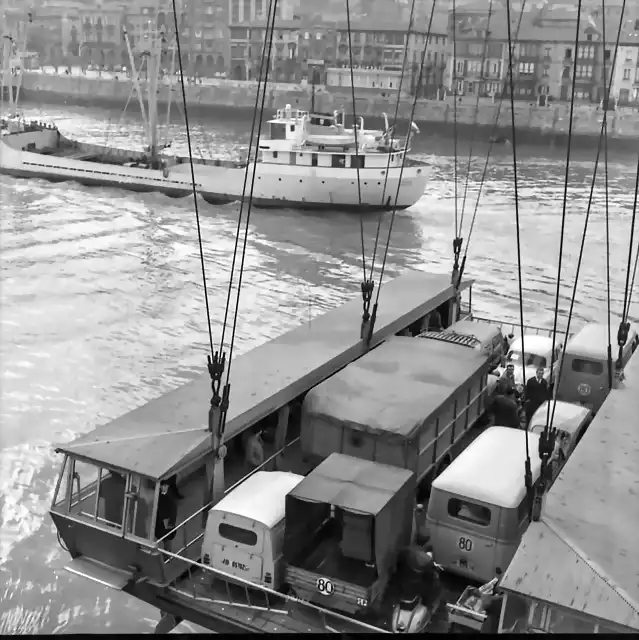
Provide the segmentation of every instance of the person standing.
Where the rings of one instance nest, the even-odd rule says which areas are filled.
[[[548,383],[544,378],[544,368],[540,366],[536,371],[536,377],[529,379],[526,384],[525,402],[526,422],[528,424],[537,410],[543,403],[549,399],[549,388]]]
[[[177,505],[175,495],[170,489],[170,483],[166,480],[161,480],[157,511],[157,517],[155,527],[155,534],[156,540],[164,538],[163,542],[164,548],[168,550],[170,546],[169,543],[175,536],[174,532],[165,538],[166,535],[175,528],[177,517]]]

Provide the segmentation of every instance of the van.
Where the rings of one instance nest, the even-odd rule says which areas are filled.
[[[285,570],[283,553],[286,495],[303,480],[304,476],[288,472],[270,471],[259,471],[250,476],[209,510],[202,548],[202,562],[212,568],[254,583],[276,590],[282,586]]]
[[[563,362],[560,368],[560,376],[555,388],[556,398],[566,402],[574,402],[585,406],[595,413],[600,408],[610,391],[607,365],[608,327],[605,323],[591,323],[585,326],[567,342]],[[631,324],[626,344],[623,349],[622,358],[622,366],[626,365],[632,354],[637,338],[637,329]],[[611,318],[611,329],[613,368],[617,360],[618,350],[616,343],[616,336],[620,321],[616,318]]]
[[[472,442],[432,483],[432,490],[426,516],[426,523],[435,560],[446,570],[474,581],[485,583],[494,577],[497,569],[506,570],[529,523],[529,502],[527,498],[525,482],[526,438],[531,459],[533,482],[538,482],[541,466],[538,451],[539,436],[522,430],[496,426],[488,429]]]

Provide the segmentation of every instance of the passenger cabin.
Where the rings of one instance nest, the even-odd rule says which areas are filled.
[[[73,558],[69,570],[116,589],[135,588],[137,577],[160,589],[170,584],[191,565],[180,558],[199,562],[206,515],[212,504],[224,494],[225,488],[246,478],[252,468],[236,446],[242,434],[274,429],[273,441],[265,445],[265,463],[255,470],[274,468],[287,444],[295,439],[299,431],[299,408],[306,392],[382,342],[412,326],[422,326],[436,309],[449,320],[462,312],[448,276],[411,272],[383,285],[375,328],[368,346],[360,339],[362,306],[360,297],[235,359],[231,379],[232,388],[224,438],[228,448],[227,457],[217,460],[216,479],[212,494],[215,446],[207,427],[207,413],[211,396],[211,383],[208,373],[56,449],[64,457],[50,512],[61,541]],[[161,481],[169,481],[184,497],[177,500],[177,526],[170,535],[157,538],[156,529]],[[471,280],[461,287],[471,291]]]
[[[365,131],[362,117],[354,129],[345,129],[343,113],[326,114],[293,109],[288,105],[283,109],[278,109],[275,118],[268,122],[269,139],[260,141],[259,158],[263,163],[336,169],[364,169],[369,168],[386,170],[391,167],[401,167],[404,155],[408,150],[405,139],[395,138],[392,150],[388,147],[382,131]]]
[[[639,357],[635,353],[625,368],[626,379],[617,388],[612,390],[545,498],[540,521],[531,523],[502,580],[501,587],[506,594],[501,627],[502,631],[514,630],[521,633],[639,633],[639,554],[636,541],[639,528],[639,504],[636,497],[639,484],[639,437],[637,428],[639,411]]]

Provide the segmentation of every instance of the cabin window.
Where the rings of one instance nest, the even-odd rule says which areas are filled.
[[[598,376],[602,374],[604,369],[604,364],[598,361],[575,358],[572,361],[572,371],[579,373],[584,373],[589,375]]]
[[[332,165],[330,165],[334,168],[344,168],[345,166],[345,155],[341,154],[333,154],[332,157]]]
[[[312,153],[311,158],[311,165],[314,166],[318,166],[318,154],[316,153]]]
[[[451,498],[448,503],[448,513],[451,517],[478,525],[483,526],[488,526],[491,521],[491,511],[488,507],[471,502],[462,500],[455,498]]]
[[[72,461],[72,468],[71,479],[70,514],[88,516],[94,519],[96,510],[98,491],[98,483],[99,469],[93,465],[77,460]]]
[[[124,516],[124,507],[126,491],[126,476],[118,472],[100,469],[100,483],[98,492],[99,498],[99,513],[98,517],[102,522],[111,526],[122,527]]]
[[[271,123],[270,128],[270,138],[273,140],[282,140],[286,139],[286,125],[282,123]]]
[[[272,154],[273,159],[277,159],[278,157],[278,153],[277,151],[273,151]]]
[[[295,127],[296,129],[295,125],[290,125],[290,130],[291,132],[295,132]]]
[[[68,511],[69,503],[69,481],[72,462],[68,456],[65,456],[65,458],[56,489],[53,502],[54,507],[64,511]]]
[[[138,537],[148,539],[153,539],[154,528],[151,527],[151,520],[153,513],[153,508],[155,499],[156,485],[156,481],[133,474],[130,477],[129,494],[130,498],[127,507],[126,533]]]
[[[256,546],[258,539],[257,535],[254,531],[226,523],[223,522],[219,524],[218,531],[219,535],[224,538],[231,541],[248,546]]]
[[[365,164],[365,156],[363,155],[352,155],[351,158],[351,168],[364,168]]]

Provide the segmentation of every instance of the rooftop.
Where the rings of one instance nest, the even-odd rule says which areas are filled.
[[[612,391],[548,494],[540,521],[531,523],[502,581],[504,589],[573,610],[639,631],[639,550],[636,543],[639,519],[639,432],[636,425],[639,412],[639,355],[635,354],[626,368],[626,378],[621,388]]]

